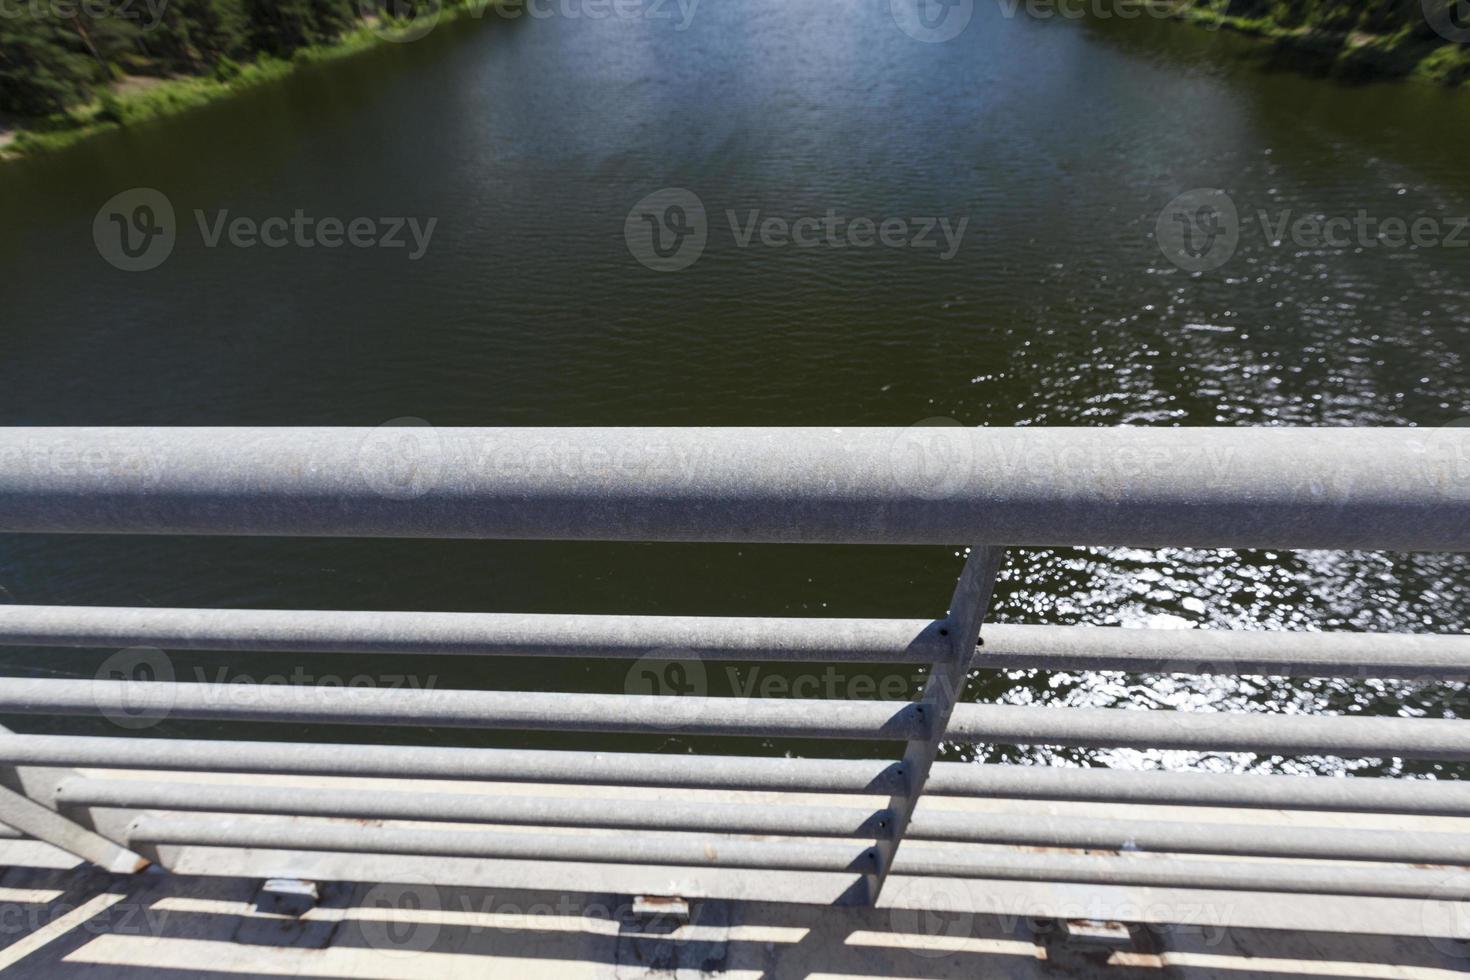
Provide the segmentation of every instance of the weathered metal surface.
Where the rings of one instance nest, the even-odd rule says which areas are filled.
[[[0,429],[0,531],[927,544],[998,543],[974,551],[943,621],[0,606],[0,645],[361,653],[921,663],[934,667],[920,702],[324,688],[21,678],[0,685],[0,713],[283,722],[904,741],[899,762],[15,735],[0,732],[0,763],[27,777],[0,799],[0,821],[104,863],[126,842],[185,872],[355,876],[364,864],[422,869],[443,880],[536,881],[563,873],[640,892],[839,903],[879,899],[884,880],[1038,883],[1057,889],[1130,887],[1458,901],[1469,898],[1470,845],[1453,817],[1470,815],[1467,787],[1441,782],[1122,772],[935,763],[940,740],[1470,761],[1470,725],[1452,720],[1023,707],[958,703],[973,667],[1459,680],[1470,675],[1470,637],[1205,631],[993,625],[975,647],[1004,544],[1470,550],[1470,483],[1441,435],[1401,429],[410,429]],[[1337,811],[1418,815],[1429,831],[1406,834],[1350,823],[1271,828],[1125,812],[1126,820],[1047,812],[1003,813],[914,806],[926,791],[936,796]],[[217,772],[467,780],[690,789],[690,800],[524,795],[218,783]],[[861,794],[875,806],[720,798],[710,790]],[[130,778],[103,779],[42,766],[126,769]],[[199,771],[189,782],[136,777],[151,770]],[[1115,857],[1082,856],[1081,850],[1156,852]],[[409,453],[387,464],[384,440]],[[935,897],[894,906],[944,908]]]
[[[1381,758],[1395,757],[1449,760],[1470,760],[1470,725],[1460,720],[1232,713],[1199,711],[1061,708],[997,705],[961,705],[954,711],[946,737],[961,742],[994,742],[1006,744],[1189,749]]]
[[[1400,428],[821,428],[669,429],[38,428],[0,429],[0,530],[41,532],[221,534],[923,544],[1097,545],[1470,551],[1470,490],[1434,432]],[[387,444],[408,454],[384,459]]]
[[[909,740],[900,764],[907,784],[890,798],[887,810],[891,817],[886,840],[877,841],[878,869],[867,881],[870,903],[876,903],[939,752],[941,741],[956,703],[962,698],[975,656],[982,625],[988,611],[998,573],[1004,560],[1004,549],[986,545],[976,545],[968,555],[952,597],[946,619],[936,632],[951,642],[946,655],[936,661],[919,700],[919,709],[928,715],[930,727],[927,735]]]
[[[0,712],[43,714],[102,714],[223,720],[454,727],[489,727],[513,729],[661,734],[676,731],[698,734],[874,739],[906,739],[928,735],[930,721],[912,704],[861,701],[696,697],[449,690],[427,690],[14,678],[0,686]]]

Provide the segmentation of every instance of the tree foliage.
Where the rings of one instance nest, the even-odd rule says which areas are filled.
[[[47,0],[11,4],[0,19],[0,113],[23,116],[48,115],[96,98],[119,74],[186,75],[226,74],[259,54],[286,58],[299,48],[332,42],[353,26],[360,16],[357,0],[133,0],[106,8]]]

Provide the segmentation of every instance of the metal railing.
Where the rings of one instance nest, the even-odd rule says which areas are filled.
[[[150,712],[211,721],[813,738],[894,742],[893,758],[866,760],[8,733],[0,743],[0,822],[114,871],[155,863],[187,872],[359,877],[369,856],[417,856],[416,875],[516,884],[562,869],[591,890],[878,903],[889,875],[1378,897],[1470,899],[1470,877],[1446,884],[1445,872],[1470,867],[1470,840],[1460,832],[1405,833],[1333,825],[1262,828],[1220,818],[1221,812],[1273,810],[1470,818],[1470,787],[1456,781],[1119,771],[937,761],[941,742],[1162,749],[1470,761],[1470,726],[1458,720],[1006,706],[964,702],[965,681],[977,667],[1422,678],[1452,683],[1470,676],[1470,636],[1136,630],[984,624],[1005,547],[1095,545],[1470,551],[1470,459],[1444,432],[1377,429],[387,429],[0,429],[0,530],[9,532],[416,537],[969,545],[970,553],[943,620],[887,620],[0,606],[0,646],[218,651],[639,659],[667,651],[702,660],[925,664],[931,672],[915,702],[274,687],[249,697],[201,683],[11,678],[0,682],[0,714],[62,716]],[[1016,815],[928,806],[930,799],[1097,803],[1098,813]],[[1206,808],[1198,818],[1138,815],[1137,806]],[[542,795],[500,792],[506,783],[543,787]],[[219,773],[267,776],[275,781],[219,781]]]

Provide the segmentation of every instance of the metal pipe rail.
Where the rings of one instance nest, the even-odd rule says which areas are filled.
[[[1281,715],[1191,711],[1055,708],[965,704],[956,708],[946,735],[955,741],[1031,745],[1189,749],[1297,755],[1430,759],[1457,761],[1470,760],[1470,727],[1457,720],[1408,719],[1381,717]]]
[[[716,790],[890,795],[907,784],[898,762],[667,754],[392,745],[33,735],[0,736],[0,764],[35,766],[365,777],[413,777],[421,779],[573,785],[611,785]]]
[[[1001,854],[965,852],[928,847],[905,849],[901,871],[908,874],[1012,881],[1065,882],[1106,886],[1123,884],[1160,888],[1239,890],[1261,893],[1367,896],[1458,901],[1470,900],[1470,881],[1434,870],[1255,861],[1221,862],[1169,858],[1107,857],[1060,854]]]
[[[169,650],[599,658],[641,658],[657,650],[678,651],[675,657],[723,660],[930,663],[949,650],[949,641],[938,633],[943,621],[711,617],[543,615],[475,613],[288,610],[181,609],[0,605],[0,645],[63,647],[151,647]]]
[[[1075,428],[919,428],[508,429],[400,428],[33,428],[0,430],[0,529],[19,532],[188,534],[955,545],[985,541],[1020,546],[1299,548],[1470,551],[1470,485],[1457,479],[1442,433],[1386,428]]]
[[[698,756],[454,747],[36,735],[0,736],[0,764],[156,771],[359,777],[399,777],[410,774],[419,779],[544,784],[566,786],[607,784],[630,787],[890,796],[906,784],[900,763],[881,760],[804,759],[703,755]],[[939,762],[931,768],[926,795],[1031,800],[1470,817],[1470,784],[1461,781],[1115,770]]]
[[[655,840],[609,835],[587,836],[527,834],[496,834],[473,831],[391,828],[355,825],[169,816],[143,814],[130,823],[126,838],[131,845],[190,844],[214,847],[268,848],[391,853],[426,856],[575,861],[624,864],[816,871],[869,871],[876,865],[874,848],[860,845],[792,843],[714,838],[677,838],[664,835]]]
[[[434,727],[456,727],[649,734],[684,733],[706,735],[856,739],[904,739],[928,737],[931,725],[923,703],[470,691],[115,681],[11,679],[0,690],[0,713],[127,716],[232,721]]]
[[[58,807],[91,807],[464,823],[569,828],[601,828],[812,837],[890,838],[892,815],[889,811],[844,807],[730,805],[621,799],[611,806],[607,800],[456,793],[417,793],[262,786],[226,786],[210,783],[72,777],[59,784],[52,798]]]
[[[923,703],[783,699],[288,687],[215,684],[37,679],[12,679],[0,691],[0,713],[82,715],[102,713],[146,717],[261,722],[306,722],[361,725],[472,727],[579,732],[601,732],[862,739],[926,739],[931,737],[935,713]],[[1470,726],[1451,720],[1030,707],[968,704],[955,707],[945,734],[955,741],[1095,747],[1178,748],[1284,754],[1470,760]]]
[[[593,867],[664,869],[688,896],[749,894],[748,875],[779,874],[783,899],[817,901],[878,902],[890,874],[1093,885],[1415,899],[1470,896],[1444,875],[1470,866],[1470,787],[1455,781],[1113,771],[938,762],[942,742],[1162,749],[1470,761],[1470,726],[1459,720],[1034,707],[966,703],[965,682],[974,670],[1006,669],[1418,679],[1450,684],[1470,678],[1470,636],[1127,629],[990,623],[989,600],[1006,546],[1097,546],[1470,551],[1470,481],[1459,478],[1469,447],[1434,432],[1380,429],[34,429],[0,429],[0,532],[970,545],[971,551],[944,618],[895,620],[0,606],[0,646],[28,647],[52,671],[70,649],[138,647],[242,653],[921,664],[930,679],[916,702],[227,685],[154,681],[12,678],[0,683],[0,714],[301,724],[899,742],[893,758],[862,760],[0,733],[0,823],[121,871],[145,862],[200,869],[199,851],[269,874],[321,866],[320,855],[418,855],[426,875],[510,875],[513,866],[575,889]],[[1333,825],[1310,811],[1433,817],[1444,829],[1421,834]],[[1263,809],[1297,811],[1290,825],[1263,830],[1239,815]],[[286,777],[285,783],[220,782],[229,773]],[[659,789],[655,799],[606,795],[632,787]],[[976,807],[984,799],[1019,801],[1013,812]],[[497,782],[536,786],[525,796],[496,790]]]
[[[641,658],[659,650],[681,659],[857,663],[931,663],[949,653],[944,620],[552,615],[476,613],[41,606],[0,605],[0,644],[51,647],[153,647],[167,650],[596,658]],[[1134,673],[1242,674],[1470,680],[1470,636],[1371,633],[1128,629],[1104,627],[991,624],[986,627],[984,657],[974,665],[985,669],[1116,670]]]
[[[615,863],[839,871],[860,869],[874,861],[873,851],[828,844],[749,843],[715,839],[641,841],[618,837],[596,838],[555,835],[495,835],[467,832],[145,815],[135,818],[126,831],[128,845],[141,848],[168,845],[393,853],[441,857],[534,858]],[[1150,885],[1420,898],[1428,894],[1460,900],[1470,897],[1470,882],[1445,884],[1443,876],[1427,871],[1265,863],[1167,862],[1133,858],[1083,858],[1061,855],[1012,855],[956,851],[922,846],[904,854],[898,869],[903,873],[1000,879],[1067,881],[1103,884],[1125,882]]]
[[[530,826],[564,828],[602,828],[812,837],[892,838],[893,812],[850,807],[728,805],[635,800],[594,800],[474,794],[413,793],[261,786],[225,786],[209,783],[73,777],[59,784],[51,800],[59,807],[89,807]],[[1470,838],[1458,834],[1434,833],[1410,837],[1397,832],[1278,827],[1265,836],[1255,827],[1227,824],[1030,816],[1020,822],[1012,814],[981,814],[928,809],[913,816],[905,837],[916,840],[1096,850],[1130,850],[1194,854],[1390,862],[1410,864],[1470,865]]]
[[[1454,780],[1347,778],[1266,774],[1233,774],[1163,771],[1137,771],[984,764],[943,763],[934,768],[927,793],[938,796],[1118,803],[1124,804],[1445,816],[1470,817],[1470,783]]]

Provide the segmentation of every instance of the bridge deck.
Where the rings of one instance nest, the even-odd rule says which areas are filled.
[[[6,842],[0,849],[0,893],[7,913],[0,927],[0,968],[7,977],[51,980],[264,977],[446,978],[479,976],[619,978],[690,976],[718,969],[731,978],[835,977],[1012,978],[1070,977],[1271,978],[1298,976],[1425,978],[1463,977],[1469,951],[1419,938],[1178,925],[1141,930],[1123,942],[1088,941],[1008,915],[929,916],[892,910],[713,901],[695,904],[690,925],[633,920],[628,896],[460,887],[435,887],[430,905],[414,914],[384,912],[381,885],[323,884],[320,904],[299,919],[261,912],[256,905],[259,879],[155,874],[115,876],[88,869],[39,842]],[[1236,907],[1250,906],[1264,915],[1279,898],[1235,895]],[[1014,884],[996,883],[1014,900]]]
[[[772,903],[782,895],[782,872],[748,872],[752,900],[695,902],[691,925],[635,922],[628,888],[663,894],[676,890],[679,868],[536,862],[517,875],[514,861],[189,847],[171,856],[175,874],[108,875],[38,841],[0,840],[0,972],[20,977],[297,976],[367,977],[540,976],[639,977],[654,967],[698,970],[718,965],[732,976],[1055,977],[1059,960],[1072,964],[1070,975],[1158,975],[1164,967],[1183,977],[1258,976],[1461,977],[1470,962],[1470,944],[1439,937],[1459,931],[1460,903],[1398,899],[916,877],[896,871],[878,909]],[[926,797],[915,820],[940,812],[976,819],[999,814],[1023,823],[1043,817],[1230,822],[1268,836],[1301,826],[1462,835],[1470,829],[1467,818]],[[504,800],[541,793],[603,802],[658,798],[656,791],[634,788],[181,773],[124,774],[83,769],[85,777],[172,779],[192,785],[324,786],[355,790],[491,795]],[[261,912],[254,904],[263,879],[276,867],[318,875],[320,903],[300,919]],[[1136,924],[1130,939],[1090,941],[1065,933],[1058,920],[1124,920]],[[776,794],[685,791],[710,805],[760,804]],[[871,797],[786,794],[786,805],[861,805]],[[974,847],[991,853],[1037,849]]]

